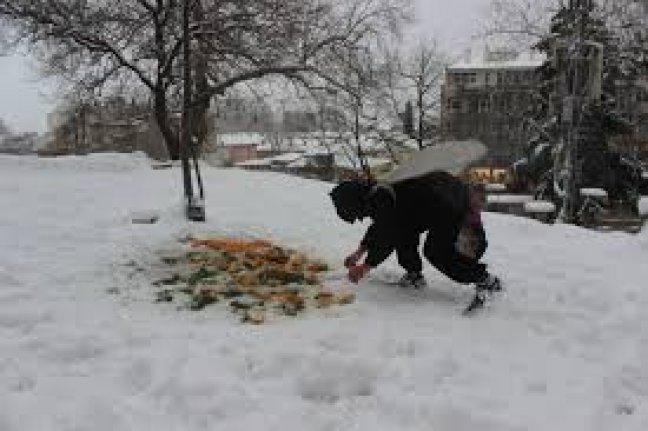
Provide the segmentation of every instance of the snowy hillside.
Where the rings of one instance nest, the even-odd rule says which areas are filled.
[[[157,252],[172,247],[186,234],[262,236],[322,258],[340,273],[343,255],[353,249],[364,231],[360,225],[350,226],[338,221],[326,195],[332,185],[274,174],[205,168],[208,223],[195,225],[184,222],[180,205],[180,171],[150,169],[146,160],[134,156],[99,155],[48,160],[0,156],[0,431],[80,430],[105,431],[282,430],[589,431],[648,430],[648,234],[596,233],[569,226],[546,226],[530,220],[493,214],[484,215],[490,246],[485,259],[504,282],[508,292],[481,315],[466,319],[459,314],[471,296],[470,289],[456,285],[427,266],[428,289],[408,292],[379,281],[400,275],[395,260],[390,260],[358,287],[356,304],[327,311],[316,311],[256,327],[244,325],[217,305],[200,312],[178,311],[173,304],[154,304],[150,280],[133,268],[153,263]],[[144,210],[160,211],[160,221],[153,225],[133,225],[130,214]]]

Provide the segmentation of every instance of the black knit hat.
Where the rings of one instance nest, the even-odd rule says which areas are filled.
[[[367,181],[357,180],[348,180],[340,183],[330,192],[330,195],[339,217],[348,223],[352,223],[356,220],[361,218],[365,215],[366,197],[372,187]]]

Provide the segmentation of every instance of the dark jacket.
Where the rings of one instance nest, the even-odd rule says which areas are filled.
[[[374,267],[384,261],[394,250],[405,241],[417,241],[420,234],[427,231],[432,232],[433,236],[454,242],[458,233],[465,221],[469,211],[468,187],[464,182],[448,173],[441,171],[435,171],[420,177],[401,181],[392,185],[377,185],[368,193],[366,205],[366,214],[374,221],[367,231],[361,243],[367,249],[368,253],[365,263]],[[441,235],[434,235],[435,231]]]

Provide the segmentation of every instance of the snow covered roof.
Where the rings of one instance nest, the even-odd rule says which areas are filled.
[[[265,158],[267,159],[254,159],[241,162],[235,164],[236,167],[255,167],[266,166],[270,166],[270,159]]]
[[[217,136],[217,140],[220,145],[227,146],[259,145],[263,143],[264,139],[263,135],[259,133],[227,133],[225,134],[220,134]]]
[[[467,70],[492,69],[496,70],[501,69],[534,69],[539,67],[545,62],[546,58],[544,54],[537,52],[524,52],[519,54],[515,58],[497,59],[489,59],[487,55],[483,55],[480,57],[471,57],[469,60],[456,63],[448,67],[448,71],[454,72]]]
[[[308,156],[317,156],[326,155],[330,154],[330,153],[329,149],[323,146],[318,146],[320,147],[306,149],[305,154]]]
[[[270,162],[286,163],[290,163],[300,159],[304,157],[302,153],[290,152],[292,153],[287,153],[281,154],[270,158],[268,159],[272,161]]]
[[[257,150],[262,151],[270,151],[274,148],[272,148],[272,144],[268,143],[264,143],[264,144],[257,145]]]
[[[290,168],[302,168],[307,166],[307,162],[305,158],[301,158],[289,163],[288,163],[287,167]]]

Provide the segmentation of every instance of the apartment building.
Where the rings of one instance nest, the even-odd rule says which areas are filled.
[[[536,98],[538,82],[537,70],[543,63],[545,59],[541,53],[519,53],[486,49],[480,59],[473,58],[454,64],[446,68],[446,77],[441,93],[441,131],[443,139],[480,139],[489,149],[486,163],[492,166],[507,166],[522,155],[524,142],[528,139],[529,131],[524,125],[523,118],[528,117],[538,105]]]

